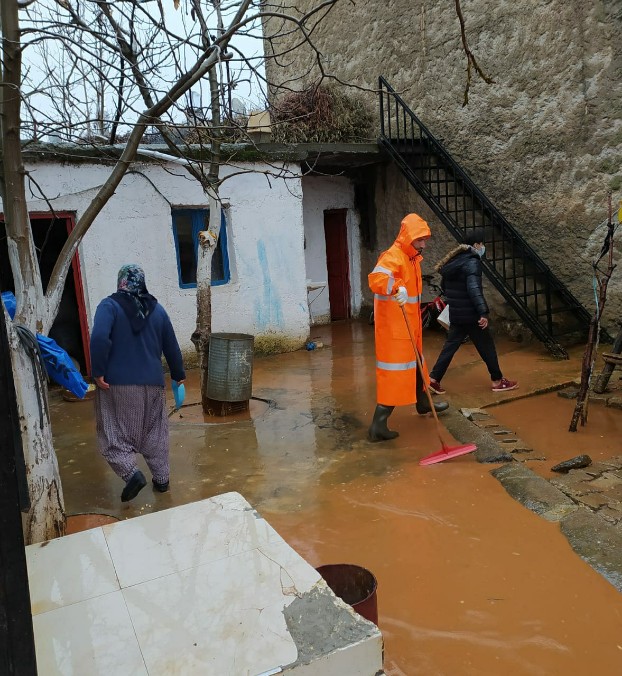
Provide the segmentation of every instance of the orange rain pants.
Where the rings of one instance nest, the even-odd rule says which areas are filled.
[[[394,297],[400,286],[404,286],[408,294],[408,300],[404,307],[409,320],[412,334],[423,362],[423,376],[425,383],[429,383],[429,374],[423,358],[421,312],[422,279],[420,265],[422,255],[410,245],[414,239],[431,236],[428,224],[416,214],[409,214],[402,221],[400,231],[393,245],[381,254],[374,269],[368,276],[369,286],[374,295],[374,306],[377,394],[377,403],[387,406],[409,405],[417,402],[416,383],[417,362],[403,314],[401,308]]]

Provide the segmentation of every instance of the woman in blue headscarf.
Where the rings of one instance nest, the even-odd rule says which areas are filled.
[[[117,292],[101,301],[96,311],[91,338],[91,367],[97,390],[95,399],[98,443],[100,451],[111,467],[126,483],[121,496],[123,502],[133,499],[146,484],[145,476],[136,466],[136,453],[143,456],[151,472],[154,491],[165,492],[169,487],[169,441],[162,354],[166,360],[173,380],[180,384],[185,380],[182,356],[171,322],[165,310],[147,290],[144,272],[140,266],[132,264],[121,267],[118,275]]]

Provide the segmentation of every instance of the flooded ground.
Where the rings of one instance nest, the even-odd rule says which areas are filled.
[[[597,673],[604,676],[622,673],[622,604],[619,592],[574,553],[556,524],[544,521],[513,500],[489,473],[494,466],[477,464],[471,455],[425,468],[417,464],[421,457],[440,448],[433,420],[402,407],[389,420],[401,437],[383,444],[367,443],[366,432],[375,403],[372,326],[355,323],[313,329],[326,348],[256,359],[251,411],[226,420],[203,422],[197,407],[187,406],[171,416],[171,492],[155,495],[148,485],[130,505],[119,502],[122,484],[96,452],[92,404],[52,400],[54,429],[68,513],[98,512],[126,518],[231,491],[240,491],[311,564],[355,563],[370,569],[378,579],[379,625],[385,637],[385,667],[388,675],[533,675]],[[549,394],[514,401],[487,409],[501,422],[546,455],[547,461],[528,465],[545,475],[556,461],[587,451],[595,460],[621,452],[622,411],[591,407],[589,425],[572,436],[567,430],[574,403]],[[520,391],[492,395],[486,371],[469,344],[462,347],[443,382],[453,407],[480,407],[575,378],[579,374],[581,350],[573,350],[570,361],[554,361],[538,343],[526,348],[501,340],[498,345],[505,376],[521,380]],[[430,333],[425,340],[425,357],[432,362],[441,347],[442,334]],[[187,385],[187,403],[197,402],[196,373],[191,373]]]
[[[607,407],[601,404],[589,404],[588,423],[583,427],[579,425],[576,433],[567,431],[575,405],[575,400],[563,399],[553,392],[493,407],[488,410],[499,422],[508,427],[530,446],[538,448],[547,458],[547,462],[529,464],[532,469],[546,478],[556,475],[549,468],[557,463],[574,456],[586,454],[595,462],[622,453],[622,410]],[[619,381],[617,373],[615,387]]]

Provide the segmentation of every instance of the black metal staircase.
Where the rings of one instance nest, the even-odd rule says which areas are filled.
[[[487,254],[483,261],[484,272],[508,303],[525,323],[556,357],[568,358],[567,353],[560,341],[586,333],[590,320],[590,314],[555,275],[456,162],[392,88],[384,78],[379,78],[381,129],[380,144],[385,148],[409,181],[456,239],[461,242],[470,229],[484,228]]]

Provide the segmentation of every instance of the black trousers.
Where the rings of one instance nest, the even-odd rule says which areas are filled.
[[[500,369],[494,340],[489,328],[481,329],[477,323],[463,325],[457,324],[450,324],[447,338],[439,356],[430,374],[431,379],[440,382],[445,374],[455,354],[467,336],[469,336],[480,356],[487,366],[492,381],[498,381],[503,377]]]

